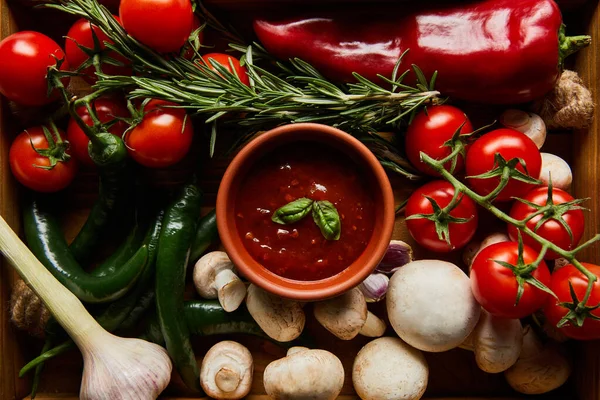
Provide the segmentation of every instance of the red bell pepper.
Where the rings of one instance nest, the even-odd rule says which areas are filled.
[[[473,2],[441,6],[387,10],[385,15],[380,12],[324,13],[307,17],[283,18],[263,18],[254,20],[254,30],[264,47],[273,55],[282,59],[297,57],[311,64],[329,79],[344,82],[354,82],[352,71],[378,83],[378,73],[389,78],[399,57],[405,50],[410,49],[403,61],[401,72],[416,64],[429,78],[437,70],[439,74],[435,88],[444,95],[476,102],[503,104],[527,102],[541,97],[552,89],[560,74],[564,57],[588,44],[591,39],[587,36],[565,37],[560,9],[553,0],[484,0]]]

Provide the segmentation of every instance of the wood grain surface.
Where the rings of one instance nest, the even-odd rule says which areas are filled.
[[[515,400],[523,397],[515,394],[506,383],[502,375],[484,374],[475,365],[472,354],[464,350],[458,349],[446,353],[426,355],[431,374],[427,393],[428,399],[449,400],[481,400],[493,398],[500,400]],[[600,156],[599,119],[597,117],[590,131],[551,134],[544,150],[558,154],[571,162],[575,178],[574,193],[580,197],[591,197],[591,211],[586,220],[586,232],[588,236],[600,230]],[[30,380],[17,378],[19,368],[40,351],[41,343],[15,330],[9,321],[8,304],[11,285],[15,278],[11,268],[0,261],[0,400],[25,399],[29,391]],[[19,129],[34,120],[35,113],[15,116],[9,110],[8,104],[3,98],[0,113],[0,212],[13,228],[19,229],[20,219],[17,186],[9,171],[7,155],[10,142]],[[576,398],[584,400],[600,400],[600,343],[586,343],[572,345],[576,371],[574,379],[554,394],[535,398],[566,400]],[[41,386],[42,393],[35,398],[43,400],[58,399],[67,400],[76,399],[82,370],[81,358],[77,350],[47,363]],[[6,0],[0,0],[0,39],[17,30],[16,20],[22,28],[46,30],[57,40],[66,33],[69,19],[63,15],[47,17],[46,11],[32,11],[15,4],[9,8]],[[216,342],[226,338],[241,342],[251,350],[255,359],[255,377],[250,400],[267,400],[262,383],[262,372],[268,363],[284,355],[284,350],[258,338],[230,335],[226,337],[195,338],[194,346],[200,356]],[[583,26],[588,26],[596,44],[581,52],[575,66],[594,93],[597,104],[600,96],[600,79],[598,75],[600,39],[598,7],[597,0],[592,0],[580,12]],[[307,328],[320,347],[334,352],[342,359],[347,376],[340,400],[356,399],[352,388],[350,376],[354,355],[369,339],[361,338],[346,342],[336,339],[315,322],[313,318],[308,319]],[[70,209],[65,225],[67,238],[72,237],[84,219],[97,191],[97,181],[94,172],[81,175],[68,195],[66,207]],[[216,158],[211,160],[204,158],[201,163],[202,175],[202,189],[206,192],[204,213],[211,208],[221,177],[228,163],[227,158]],[[248,9],[274,4],[274,0],[208,0],[207,4],[226,10],[235,19],[243,18]],[[163,398],[185,400],[194,398],[175,375]],[[397,202],[404,200],[418,184],[396,177],[392,177]],[[403,222],[403,217],[398,217],[393,237],[413,243]],[[484,215],[479,235],[501,226]],[[585,260],[600,262],[599,249],[598,246],[585,252]],[[146,180],[161,183],[167,176],[159,174],[148,174]],[[417,258],[437,257],[415,247]],[[184,179],[183,169],[168,172],[169,180],[174,176]],[[380,315],[386,314],[382,304],[371,305],[373,311]],[[460,253],[445,257],[460,265]],[[582,1],[566,1],[572,8],[577,7]],[[481,125],[488,121],[483,111]],[[282,3],[288,5],[297,0],[286,0]],[[194,290],[190,287],[187,293],[191,296]],[[355,3],[363,0],[351,0]]]

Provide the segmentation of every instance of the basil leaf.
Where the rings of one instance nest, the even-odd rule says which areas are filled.
[[[310,211],[313,204],[313,200],[306,198],[299,198],[281,207],[275,211],[271,218],[273,222],[284,225],[293,223],[298,221],[302,219],[309,214]]]
[[[327,201],[318,201],[313,203],[312,214],[314,221],[319,228],[324,237],[328,240],[339,240],[341,232],[341,221],[337,210],[331,202]]]

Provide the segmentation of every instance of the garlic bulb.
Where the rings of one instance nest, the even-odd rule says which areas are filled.
[[[84,367],[79,399],[86,400],[105,400],[124,399],[139,400],[156,399],[169,383],[172,367],[169,357],[164,348],[144,340],[132,338],[121,338],[104,331],[95,334],[96,337],[85,344],[82,349],[84,361]]]
[[[412,261],[413,261],[413,252],[411,246],[404,242],[399,240],[391,240],[385,255],[376,268],[376,272],[387,274],[391,274],[404,265]]]
[[[84,361],[84,369],[79,398],[86,400],[142,400],[155,399],[167,387],[171,376],[172,364],[165,350],[159,346],[139,339],[117,337],[105,331],[88,312],[76,296],[58,282],[52,275],[39,261],[8,225],[0,215],[0,250],[20,275],[28,286],[36,293],[59,323],[71,337],[82,353]]]

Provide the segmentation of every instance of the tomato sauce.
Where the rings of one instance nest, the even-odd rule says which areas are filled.
[[[283,277],[295,280],[310,281],[324,279],[340,273],[359,257],[366,247],[373,233],[375,209],[373,196],[369,190],[370,186],[354,162],[346,155],[332,148],[304,143],[296,143],[279,148],[268,154],[252,167],[241,186],[236,202],[236,227],[245,247],[252,257],[270,271]],[[340,240],[326,240],[310,214],[301,220],[291,224],[283,225],[272,222],[271,218],[275,210],[303,196],[315,201],[326,200],[334,204],[339,214],[341,222]]]

